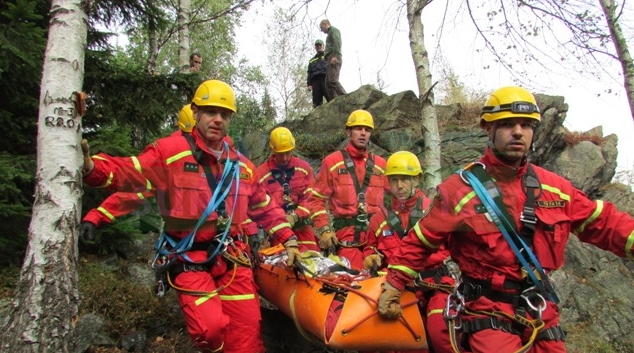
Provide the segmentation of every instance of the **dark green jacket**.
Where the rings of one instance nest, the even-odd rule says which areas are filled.
[[[333,54],[337,55],[342,56],[342,44],[341,35],[339,30],[332,26],[331,26],[328,31],[326,42],[325,54],[327,59]]]

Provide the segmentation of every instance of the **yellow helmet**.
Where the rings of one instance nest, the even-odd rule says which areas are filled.
[[[419,161],[416,155],[410,152],[406,151],[398,151],[393,154],[388,158],[386,166],[385,175],[387,176],[396,175],[400,175],[417,176],[422,174],[422,169]]]
[[[295,140],[291,132],[288,128],[282,127],[278,127],[271,132],[269,144],[270,148],[276,153],[282,153],[286,152],[291,151],[295,148]]]
[[[351,113],[347,120],[346,127],[365,126],[374,129],[373,117],[370,113],[364,110],[356,110]]]
[[[179,128],[180,127],[181,131],[189,133],[192,131],[194,126],[195,126],[196,122],[193,116],[193,113],[191,108],[191,104],[187,104],[183,106],[179,114],[178,123]]]
[[[226,108],[236,113],[237,111],[234,91],[227,83],[217,80],[207,80],[198,87],[192,100],[192,103],[196,104],[196,106],[214,106]]]
[[[497,121],[497,120],[513,118],[528,118],[540,121],[540,112],[534,97],[530,92],[523,88],[515,86],[509,86],[500,88],[492,93],[486,102],[482,110],[480,123]]]

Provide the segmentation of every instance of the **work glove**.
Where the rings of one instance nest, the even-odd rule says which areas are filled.
[[[388,319],[396,319],[402,315],[402,309],[400,303],[401,292],[389,283],[386,282],[382,284],[383,291],[379,299],[378,308],[378,312],[381,317]]]
[[[88,140],[84,139],[81,142],[81,146],[83,154],[84,159],[84,163],[82,171],[84,176],[88,175],[94,168],[94,162],[90,156]]]
[[[320,248],[323,249],[331,249],[332,247],[336,242],[337,241],[336,234],[333,230],[327,230],[323,232],[322,232],[320,236],[319,243]]]
[[[91,222],[86,221],[81,224],[80,228],[79,239],[81,243],[86,244],[91,244],[95,242],[96,235],[95,237],[96,226]]]
[[[294,213],[286,214],[286,218],[291,227],[291,229],[298,220],[299,219],[297,215],[293,212]]]
[[[381,255],[377,254],[373,254],[366,256],[363,261],[363,265],[365,269],[371,269],[375,267],[380,267],[382,263],[382,259]]]
[[[301,257],[301,253],[300,253],[298,244],[297,240],[294,236],[292,239],[290,239],[284,243],[284,246],[288,257],[286,262],[287,266],[291,267],[294,266],[295,259],[299,261]]]

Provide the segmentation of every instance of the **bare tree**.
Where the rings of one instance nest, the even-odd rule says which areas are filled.
[[[190,10],[190,0],[180,0],[178,12],[178,30],[179,52],[179,67],[181,72],[189,72],[190,62],[189,64],[190,46],[189,26],[190,18],[189,14]]]
[[[634,69],[627,45],[619,24],[623,7],[619,10],[613,0],[556,0],[528,1],[524,0],[509,2],[499,0],[479,1],[465,0],[469,15],[479,35],[484,39],[485,47],[492,53],[499,64],[520,79],[529,78],[522,69],[523,65],[529,63],[541,65],[548,73],[555,65],[564,70],[574,70],[574,74],[591,75],[600,78],[613,75],[606,69],[608,60],[616,60],[620,62],[625,80],[625,87],[634,120],[634,85]],[[614,44],[616,51],[610,49],[610,41]]]
[[[617,11],[617,7],[613,0],[599,0],[614,44],[616,50],[616,54],[621,64],[624,77],[624,85],[628,99],[633,120],[634,118],[634,63],[632,57],[629,52],[627,41],[619,24],[619,19],[622,15],[623,5],[618,13]]]
[[[300,31],[300,24],[297,20],[295,13],[277,7],[271,22],[267,25],[266,34],[270,41],[267,64],[270,80],[269,84],[276,102],[281,104],[278,110],[283,115],[282,120],[293,120],[308,112],[312,105],[310,97],[305,84],[308,59],[315,53],[309,51],[309,38]]]
[[[0,351],[7,352],[70,352],[71,348],[73,324],[77,317],[79,297],[77,287],[77,230],[81,216],[82,170],[80,143],[83,94],[79,93],[83,83],[87,28],[86,2],[81,0],[53,0],[50,15],[50,24],[43,68],[39,105],[35,199],[29,233],[29,243],[9,315],[3,320]]]
[[[423,10],[433,0],[407,0],[407,17],[409,24],[409,34],[410,46],[415,68],[421,108],[421,119],[423,138],[425,145],[421,164],[425,168],[424,181],[428,193],[432,193],[434,187],[441,183],[440,165],[441,153],[440,146],[441,144],[434,101],[434,94],[433,90],[435,85],[432,80],[432,75],[430,69],[430,64],[429,55],[424,43],[424,27],[422,21],[421,14]]]

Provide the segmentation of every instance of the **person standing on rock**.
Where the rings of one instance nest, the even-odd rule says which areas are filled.
[[[324,45],[323,40],[316,40],[315,45],[316,54],[309,61],[307,72],[307,84],[308,90],[312,92],[313,108],[322,105],[325,97],[327,99],[326,93],[325,80],[327,69],[327,64],[325,60]]]
[[[320,30],[327,35],[325,53],[325,57],[327,64],[327,68],[325,80],[327,101],[329,101],[341,95],[345,95],[346,91],[339,82],[339,78],[342,65],[342,43],[341,34],[339,30],[330,24],[329,20],[325,19],[320,22]]]
[[[548,273],[563,266],[565,245],[571,232],[582,241],[612,252],[621,257],[634,258],[634,219],[628,214],[617,211],[613,204],[599,200],[591,200],[566,179],[530,163],[526,157],[532,146],[535,126],[542,119],[533,94],[520,87],[502,87],[491,94],[481,112],[480,126],[486,133],[489,142],[484,155],[478,162],[469,164],[439,185],[430,211],[407,234],[398,250],[389,260],[388,273],[378,305],[379,315],[393,320],[401,315],[400,293],[422,269],[426,259],[449,240],[451,258],[459,264],[463,283],[452,291],[445,314],[454,347],[458,350],[460,342],[466,342],[471,352],[565,352],[565,332],[559,322],[558,298]]]

